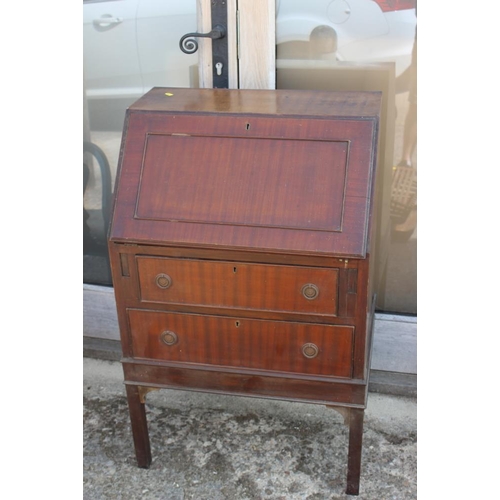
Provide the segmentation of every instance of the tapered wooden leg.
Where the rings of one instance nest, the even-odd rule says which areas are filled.
[[[129,410],[135,449],[138,466],[142,468],[148,468],[152,462],[146,415],[145,408],[145,404],[141,400],[140,392],[138,387],[127,385],[126,387]]]
[[[350,410],[349,423],[349,441],[348,462],[347,485],[346,494],[353,495],[359,495],[359,489],[361,466],[362,444],[364,410],[351,408]]]

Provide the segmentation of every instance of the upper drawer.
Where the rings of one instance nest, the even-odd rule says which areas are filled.
[[[337,315],[338,277],[338,269],[305,267],[278,265],[250,264],[235,262],[222,262],[137,256],[141,301],[244,309],[278,311],[327,315],[333,316]]]

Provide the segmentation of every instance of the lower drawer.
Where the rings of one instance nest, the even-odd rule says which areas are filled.
[[[297,373],[344,377],[351,377],[354,327],[252,319],[139,310],[129,308],[128,313],[130,326],[133,357],[138,358],[193,363]]]

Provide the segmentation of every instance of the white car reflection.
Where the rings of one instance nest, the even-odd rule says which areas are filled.
[[[83,0],[83,38],[85,91],[93,112],[103,109],[100,105],[115,100],[121,103],[116,107],[122,111],[128,102],[132,102],[154,86],[192,87],[192,68],[197,64],[198,54],[186,55],[179,48],[179,40],[186,33],[196,31],[196,0]],[[369,63],[391,61],[396,63],[396,74],[400,74],[410,63],[416,23],[415,0],[276,0],[276,32],[278,57],[294,50],[294,46],[308,41],[311,33],[317,26],[327,26],[336,32],[336,53],[329,55],[340,61],[365,62]]]

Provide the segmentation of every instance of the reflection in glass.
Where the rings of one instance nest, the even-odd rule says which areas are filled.
[[[378,158],[378,199],[376,247],[376,282],[379,310],[416,314],[416,166],[416,2],[411,0],[397,0],[389,2],[380,0],[350,0],[318,1],[278,0],[276,23],[277,55],[277,88],[368,91],[382,91],[383,101]]]
[[[111,279],[106,239],[109,220],[111,195],[115,180],[126,108],[154,86],[179,87],[197,87],[197,55],[187,55],[179,50],[179,40],[184,33],[196,31],[196,0],[185,0],[177,2],[161,2],[150,0],[131,0],[121,1],[83,2],[83,54],[84,58],[83,135],[84,148],[83,167],[83,254],[84,283],[111,285]]]

